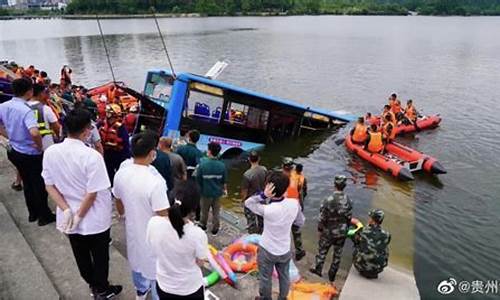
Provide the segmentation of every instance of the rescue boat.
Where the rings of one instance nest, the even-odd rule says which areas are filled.
[[[425,116],[417,120],[417,127],[421,130],[432,129],[438,127],[442,119],[439,115],[434,115],[432,116]],[[416,127],[413,125],[405,125],[401,124],[395,127],[396,135],[399,135],[413,132],[417,131]]]
[[[353,143],[350,134],[347,134],[345,141],[346,147],[360,157],[376,166],[384,171],[401,180],[406,181],[415,179],[412,172],[423,170],[432,174],[444,174],[447,172],[442,165],[434,158],[403,145],[395,142],[388,143],[385,147],[385,154],[372,153],[364,149],[363,145]]]

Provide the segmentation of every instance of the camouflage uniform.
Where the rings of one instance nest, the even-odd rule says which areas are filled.
[[[384,267],[388,265],[388,245],[390,242],[391,237],[389,233],[382,229],[379,224],[370,224],[355,236],[354,241],[355,248],[353,254],[353,263],[355,267],[360,273],[362,275],[369,278],[376,278],[378,273],[382,272]]]
[[[320,232],[318,253],[315,260],[315,266],[310,270],[319,275],[321,274],[326,257],[330,247],[334,246],[333,255],[333,260],[328,273],[331,283],[335,280],[336,274],[339,268],[343,248],[347,234],[348,229],[352,215],[352,203],[348,196],[342,191],[335,191],[333,195],[324,200],[320,209],[320,217],[318,227],[318,231]]]

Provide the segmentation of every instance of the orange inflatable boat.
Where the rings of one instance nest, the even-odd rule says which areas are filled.
[[[418,119],[417,121],[417,125],[420,131],[421,130],[432,129],[437,127],[441,121],[442,120],[440,116],[438,115],[434,115],[432,116],[426,116]],[[398,135],[417,131],[414,125],[405,125],[401,124],[395,127],[396,135]]]
[[[353,143],[349,134],[347,134],[345,141],[346,147],[360,157],[395,177],[401,180],[406,181],[415,179],[412,172],[423,170],[433,174],[443,174],[447,172],[436,159],[403,145],[393,142],[386,145],[386,154],[372,153],[364,149],[362,145]]]

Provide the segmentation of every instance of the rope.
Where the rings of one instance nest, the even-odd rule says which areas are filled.
[[[96,14],[96,18],[103,44],[108,63],[111,73],[114,84],[116,81],[113,69],[110,58],[108,50],[105,39],[103,33],[100,21],[98,15],[99,14]]]
[[[156,16],[155,9],[154,7],[151,7],[151,9],[154,19],[159,35],[163,46],[163,48],[166,54],[171,71],[173,77],[176,78],[176,76],[171,59],[170,58],[166,44],[162,33]]]

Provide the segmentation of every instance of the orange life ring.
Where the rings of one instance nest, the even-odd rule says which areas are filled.
[[[239,243],[234,243],[230,245],[226,248],[224,252],[224,256],[228,262],[232,270],[236,272],[242,272],[246,273],[257,269],[257,254],[258,246],[253,244],[238,242]],[[251,255],[251,259],[245,263],[237,262],[232,259],[233,255],[239,252],[249,254]]]

